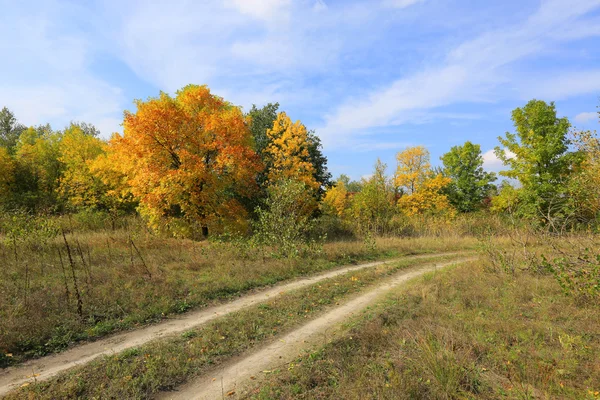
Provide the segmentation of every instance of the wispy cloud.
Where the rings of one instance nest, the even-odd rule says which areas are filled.
[[[336,142],[338,138],[362,135],[371,128],[409,122],[420,112],[460,102],[483,102],[502,99],[506,94],[499,91],[500,86],[512,85],[518,88],[529,86],[528,82],[521,80],[518,71],[512,70],[509,66],[564,40],[554,34],[573,25],[581,26],[579,31],[582,35],[593,22],[583,18],[587,13],[600,5],[599,0],[577,0],[566,2],[559,0],[548,0],[543,2],[537,11],[523,22],[502,29],[484,33],[455,47],[449,52],[441,65],[426,68],[422,71],[396,80],[390,84],[373,91],[364,99],[350,99],[326,116],[324,126],[320,130],[325,136],[325,142]],[[581,80],[573,75],[567,75],[555,87],[552,83],[543,93],[540,82],[537,91],[549,96],[565,97],[599,89],[600,84],[589,84],[588,78],[600,82],[596,71],[590,71]]]
[[[574,117],[574,121],[578,123],[585,124],[599,118],[599,114],[596,112],[581,112],[583,113],[578,114]]]
[[[24,124],[33,125],[47,123],[53,124],[55,129],[61,129],[68,120],[82,120],[94,122],[107,135],[118,128],[118,119],[114,117],[120,115],[123,109],[123,94],[121,89],[117,86],[97,78],[89,69],[90,55],[93,51],[92,46],[85,33],[70,24],[75,14],[81,12],[81,8],[54,1],[49,1],[41,5],[31,5],[31,8],[18,8],[4,7],[0,23],[0,51],[7,56],[0,65],[0,73],[4,78],[0,84],[0,106],[8,105]]]

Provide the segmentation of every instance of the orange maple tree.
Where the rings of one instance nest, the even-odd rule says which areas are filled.
[[[140,212],[148,221],[150,227],[157,229],[164,227],[175,235],[196,236],[199,228],[205,237],[208,233],[209,226],[219,226],[223,222],[233,222],[232,226],[241,227],[246,219],[247,213],[238,198],[251,195],[256,188],[255,176],[262,168],[258,157],[251,147],[251,135],[245,118],[239,108],[212,94],[206,86],[188,85],[177,92],[174,98],[163,92],[156,98],[136,102],[137,109],[135,113],[125,112],[123,136],[115,135],[111,141],[115,157],[121,161],[121,171],[126,176],[132,193],[139,201]]]

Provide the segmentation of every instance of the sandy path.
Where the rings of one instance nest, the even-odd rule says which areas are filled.
[[[221,305],[206,308],[180,315],[156,324],[135,330],[114,335],[104,339],[76,346],[63,352],[26,362],[18,366],[0,370],[0,397],[26,382],[41,381],[46,380],[72,367],[85,364],[100,356],[117,353],[126,349],[142,345],[150,341],[170,335],[177,334],[199,326],[216,318],[259,303],[288,291],[308,286],[320,281],[352,271],[405,260],[462,254],[460,252],[446,252],[448,253],[425,254],[338,268],[316,275],[280,284],[264,289],[259,289],[252,293]]]
[[[434,270],[455,264],[478,259],[475,257],[458,259],[454,261],[436,264],[431,264],[400,272],[372,289],[319,317],[303,325],[277,341],[270,344],[245,357],[239,358],[216,370],[212,373],[180,387],[177,391],[160,393],[156,398],[173,400],[234,398],[235,392],[240,391],[249,380],[260,376],[263,372],[279,367],[294,360],[303,350],[312,348],[325,342],[334,335],[333,330],[339,327],[340,323],[371,305],[389,290],[413,278]]]

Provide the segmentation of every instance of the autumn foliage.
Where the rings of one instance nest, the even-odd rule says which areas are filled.
[[[148,219],[150,227],[158,229],[165,225],[173,234],[190,235],[194,232],[193,227],[201,227],[204,234],[208,234],[208,227],[215,227],[222,223],[229,223],[239,228],[246,218],[246,212],[239,199],[251,195],[255,188],[254,177],[262,168],[257,155],[252,148],[250,132],[240,109],[211,94],[207,87],[190,85],[177,92],[174,98],[165,93],[156,98],[136,102],[137,109],[135,113],[125,112],[124,135],[114,137],[111,142],[115,156],[122,161],[122,173],[128,177],[128,183],[134,196],[140,201],[140,213]]]
[[[270,166],[268,173],[268,179],[271,183],[275,183],[281,180],[295,180],[304,183],[307,187],[317,190],[321,184],[314,178],[315,172],[315,166],[311,163],[309,149],[308,133],[306,128],[300,121],[292,122],[285,112],[281,112],[277,116],[272,129],[267,130],[267,136],[270,143],[265,150],[267,159]]]

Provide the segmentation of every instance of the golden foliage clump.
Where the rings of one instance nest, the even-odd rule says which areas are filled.
[[[310,158],[308,132],[306,128],[300,121],[292,122],[285,112],[281,112],[277,116],[272,129],[267,129],[267,136],[269,139],[269,144],[265,151],[266,157],[270,166],[268,173],[268,180],[272,184],[282,180],[295,180],[304,183],[307,187],[316,191],[320,187],[320,183],[315,179],[315,168]]]
[[[103,205],[103,200],[106,190],[105,186],[99,178],[92,173],[91,167],[95,159],[105,152],[107,144],[96,137],[86,134],[78,126],[70,126],[63,134],[59,144],[60,155],[58,159],[63,165],[64,170],[60,180],[58,191],[68,202],[71,206],[78,207],[89,207],[94,208]]]
[[[406,194],[413,194],[423,183],[428,178],[431,171],[430,158],[429,151],[423,146],[416,146],[407,148],[396,155],[397,163],[397,169],[395,177],[395,181],[396,187],[401,188]]]
[[[397,154],[398,165],[395,177],[395,182],[396,186],[402,193],[397,203],[400,211],[409,216],[424,214],[440,215],[445,214],[449,216],[454,216],[455,212],[449,201],[447,195],[442,191],[451,183],[451,179],[440,174],[435,174],[431,168],[429,152],[422,146],[410,147]]]
[[[4,147],[0,147],[0,199],[9,193],[10,187],[13,181],[14,171],[14,165],[13,161],[8,152]]]
[[[177,92],[174,98],[163,92],[159,97],[136,102],[137,112],[125,112],[123,136],[117,135],[110,140],[115,152],[109,156],[119,160],[121,175],[117,174],[113,179],[125,176],[132,193],[139,201],[139,211],[154,229],[165,227],[173,234],[185,236],[195,236],[194,226],[201,226],[203,235],[207,235],[209,226],[215,226],[218,221],[232,221],[234,226],[241,226],[248,216],[238,199],[249,196],[257,189],[255,177],[262,168],[259,158],[252,148],[251,133],[241,110],[211,93],[206,86],[189,85]]]
[[[401,211],[407,215],[411,216],[421,214],[431,214],[435,215],[442,214],[454,215],[454,211],[446,195],[442,192],[445,187],[450,184],[451,179],[439,174],[423,181],[414,193],[400,197],[397,204]]]
[[[323,199],[321,205],[322,210],[327,214],[336,215],[340,217],[343,216],[348,205],[347,190],[343,181],[338,181],[336,184],[328,189],[327,190]]]

